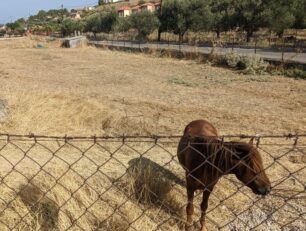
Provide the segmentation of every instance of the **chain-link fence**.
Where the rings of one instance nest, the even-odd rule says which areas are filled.
[[[266,35],[257,35],[252,38],[252,42],[244,42],[234,37],[223,39],[216,39],[208,38],[202,41],[197,40],[198,37],[192,38],[187,38],[182,41],[170,35],[171,39],[170,40],[167,32],[160,42],[156,38],[150,39],[140,40],[134,37],[136,33],[132,33],[131,35],[111,33],[109,34],[101,33],[95,36],[88,34],[89,44],[97,46],[101,46],[111,48],[127,50],[134,50],[143,52],[147,50],[151,51],[172,52],[178,52],[182,55],[192,54],[196,57],[202,56],[213,55],[211,54],[222,56],[233,53],[240,56],[256,56],[260,57],[266,61],[277,64],[305,65],[305,41],[296,39],[295,36],[288,36],[281,39],[273,37],[273,39]],[[270,42],[274,40],[274,44]]]
[[[184,170],[177,160],[177,148],[180,136],[160,137],[63,137],[0,135],[0,230],[183,230],[186,218],[185,211],[187,201]],[[210,196],[206,216],[207,230],[306,230],[305,165],[306,135],[289,135],[287,136],[256,136],[254,145],[261,154],[265,171],[271,182],[272,190],[268,196],[262,197],[256,195],[233,175],[226,175],[219,181]],[[197,229],[202,193],[197,190],[195,200],[194,228]],[[224,136],[219,139],[225,143],[234,140],[248,142],[251,137],[245,136]]]

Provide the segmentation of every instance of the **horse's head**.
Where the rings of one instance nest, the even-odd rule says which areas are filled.
[[[232,163],[234,167],[232,172],[236,175],[236,177],[252,190],[255,194],[262,195],[267,195],[271,190],[271,184],[264,170],[261,156],[257,149],[253,145],[252,139],[249,144],[245,143],[236,143],[234,146],[235,154],[232,155]]]

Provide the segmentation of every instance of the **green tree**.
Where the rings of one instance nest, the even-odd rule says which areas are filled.
[[[7,28],[11,30],[11,34],[18,35],[23,35],[25,33],[25,29],[23,25],[19,22],[17,21],[15,22],[6,24]]]
[[[283,34],[285,29],[291,28],[294,24],[295,20],[295,15],[294,15],[296,4],[295,6],[296,0],[279,0],[277,1],[271,1],[268,8],[267,9],[268,14],[269,26],[271,30],[277,33],[277,35],[281,37]]]
[[[114,26],[114,31],[119,32],[128,32],[131,28],[131,22],[130,17],[122,17],[118,18],[115,25]]]
[[[211,6],[212,20],[212,25],[211,27],[213,31],[217,33],[217,38],[220,38],[220,33],[226,31],[230,30],[233,26],[233,16],[235,11],[234,10],[231,3],[231,0],[214,0],[216,1],[212,1]]]
[[[23,18],[19,18],[21,19],[16,20],[16,22],[22,25],[25,25],[26,24],[26,20]]]
[[[210,1],[195,0],[191,0],[188,7],[193,13],[190,16],[190,23],[191,21],[190,30],[191,30],[195,32],[211,30],[213,21],[213,15],[211,9],[211,7],[209,3]]]
[[[112,11],[108,12],[102,12],[100,15],[100,32],[109,33],[113,28],[117,20],[118,16],[116,12],[115,11]]]
[[[47,12],[43,10],[40,10],[37,15],[37,18],[41,20],[44,20],[46,18],[47,14]]]
[[[159,21],[156,15],[155,14],[148,11],[144,11],[136,14],[132,14],[130,17],[130,23],[131,27],[137,30],[139,39],[146,39],[148,35],[150,35],[154,30],[158,28],[159,24]]]
[[[105,4],[104,0],[99,0],[98,3],[98,5],[104,5]]]
[[[294,15],[295,19],[294,21],[293,28],[298,29],[305,29],[306,27],[306,1],[304,0],[296,0],[295,3]]]
[[[162,31],[168,31],[173,33],[179,35],[180,42],[185,33],[189,30],[199,31],[200,30],[206,30],[210,28],[211,20],[211,14],[209,6],[209,1],[197,0],[168,0],[164,1],[161,12],[159,17],[161,24],[159,30]]]
[[[115,11],[105,11],[107,12],[98,13],[91,15],[86,19],[84,27],[84,31],[86,32],[90,32],[94,33],[95,38],[96,36],[96,34],[101,32],[108,33],[113,30],[114,27],[117,21],[118,17]]]
[[[19,27],[14,31],[15,33],[16,34],[21,35],[25,35],[24,34],[26,31],[24,27]]]
[[[76,31],[81,31],[83,30],[82,25],[80,21],[76,21],[69,18],[67,18],[63,20],[61,24],[61,32],[63,36],[69,36]]]
[[[57,23],[53,22],[51,22],[49,23],[43,24],[40,29],[40,31],[48,33],[46,34],[48,35],[52,34],[50,33],[61,31],[61,25]],[[76,29],[80,31],[82,30],[79,28],[74,28]]]
[[[90,15],[86,20],[85,23],[84,32],[92,32],[96,38],[96,34],[100,32],[101,19],[99,14],[95,13],[97,14]]]
[[[274,1],[272,0],[234,0],[232,6],[233,6],[235,11],[233,17],[233,24],[240,27],[240,29],[246,31],[246,37],[248,43],[255,32],[260,28],[268,25],[268,23],[269,19],[267,14],[268,12],[267,10],[269,6],[269,1]]]

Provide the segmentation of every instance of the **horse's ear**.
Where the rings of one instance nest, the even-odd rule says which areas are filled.
[[[249,142],[250,145],[254,145],[254,139],[256,138],[252,137]]]

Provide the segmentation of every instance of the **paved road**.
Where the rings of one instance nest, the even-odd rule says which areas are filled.
[[[17,40],[27,38],[25,37],[21,37],[23,36],[19,37],[0,37],[0,41],[14,40]]]
[[[179,51],[180,50],[184,52],[198,52],[204,54],[210,54],[212,47],[202,47],[186,45],[185,44],[180,46],[173,44],[149,43],[140,43],[117,41],[90,41],[89,44],[99,45],[134,48],[147,48],[166,49],[170,49]],[[267,49],[257,49],[257,55],[261,56],[263,59],[271,61],[282,61],[282,52],[278,51],[274,51]],[[240,55],[254,55],[254,49],[248,48],[215,48],[215,52],[218,54],[224,54],[229,53],[234,51],[236,53]],[[306,64],[306,53],[284,52],[284,58],[285,62],[293,62],[302,64]]]

